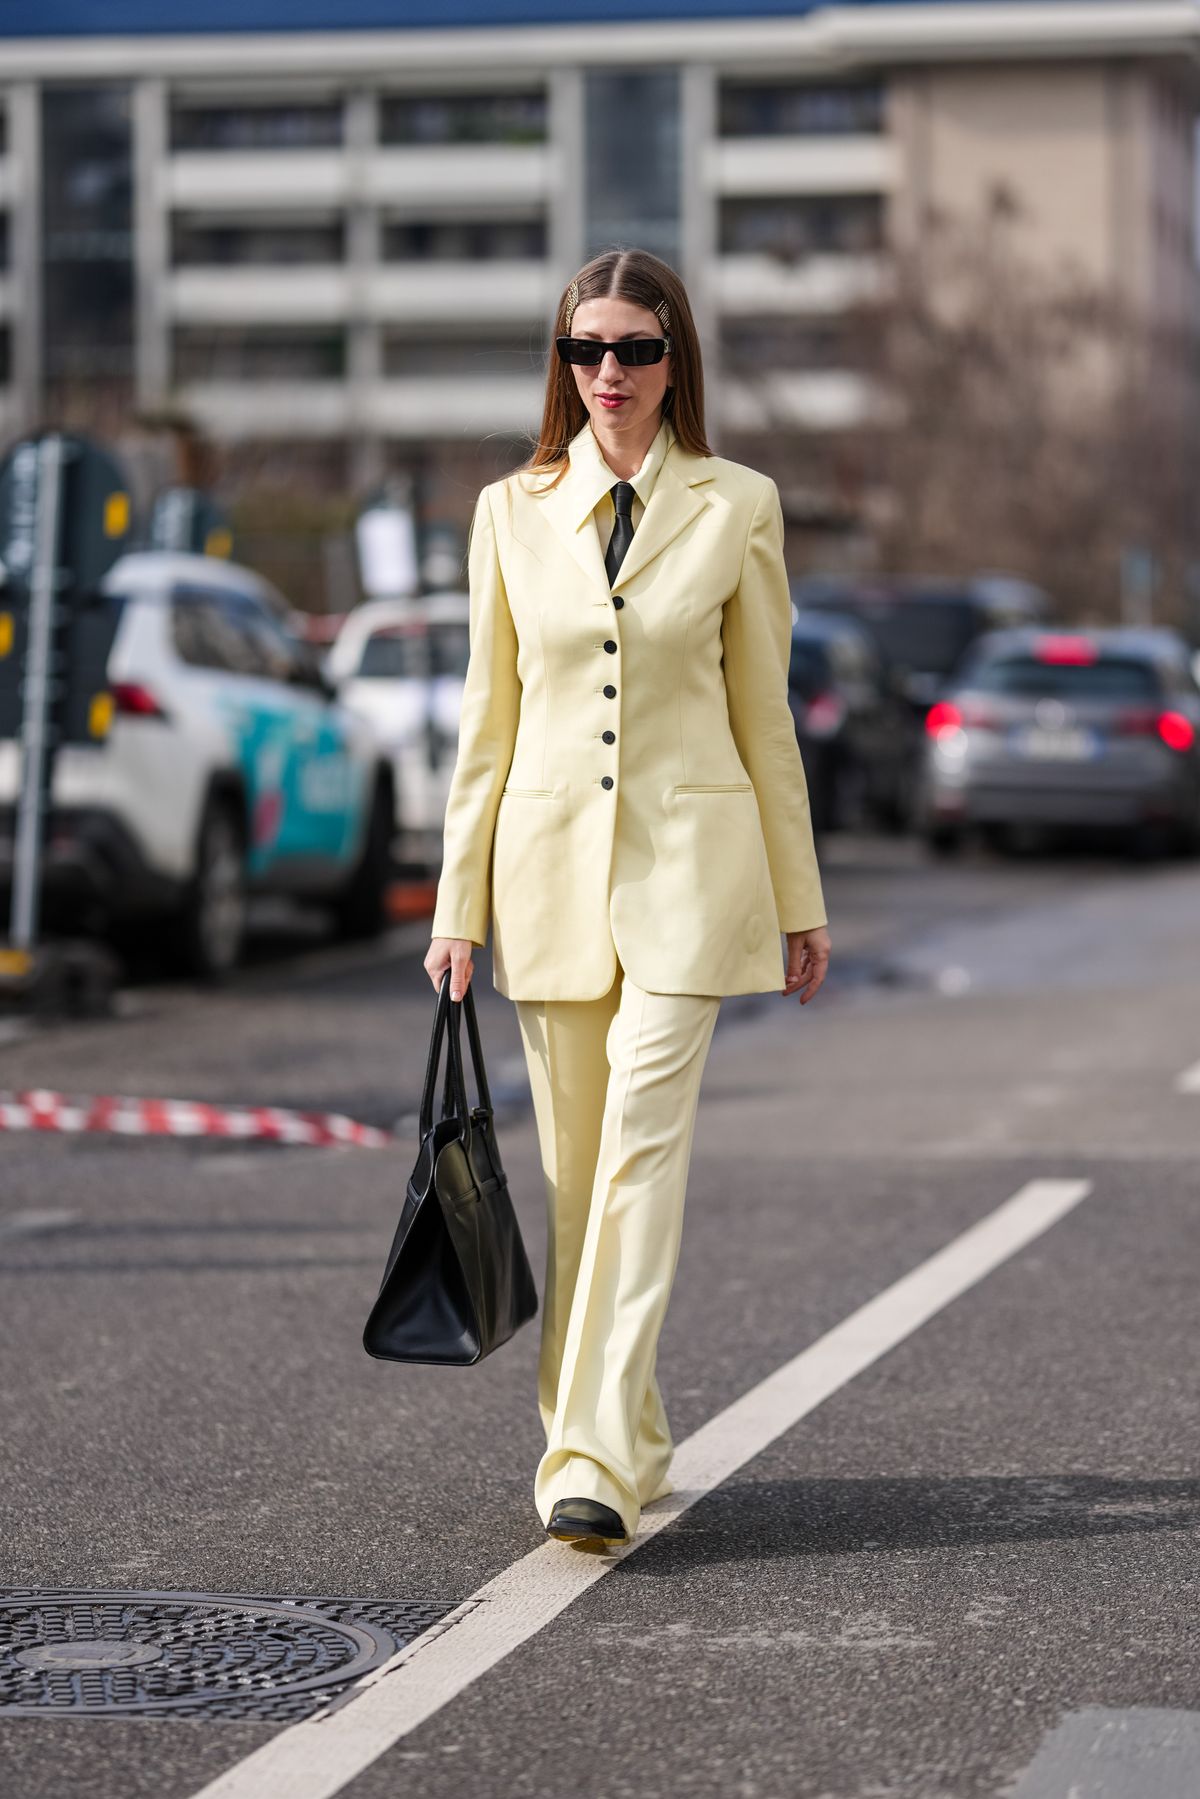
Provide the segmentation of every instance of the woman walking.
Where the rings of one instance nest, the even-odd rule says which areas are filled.
[[[450,967],[452,999],[461,999],[492,921],[494,987],[515,1003],[528,1066],[547,1193],[549,1234],[537,1391],[546,1444],[534,1478],[534,1501],[549,1535],[590,1548],[633,1538],[643,1506],[670,1493],[671,1436],[656,1376],[656,1349],[674,1278],[701,1077],[723,995],[780,990],[806,1004],[822,985],[830,950],[804,772],[787,695],[791,616],[779,491],[767,476],[712,454],[705,439],[701,353],[684,285],[669,265],[642,250],[613,249],[587,262],[560,299],[539,441],[529,463],[479,493],[469,539],[470,651],[427,970],[436,989]]]

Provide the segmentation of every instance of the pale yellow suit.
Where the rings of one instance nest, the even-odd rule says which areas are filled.
[[[722,995],[782,989],[785,976],[780,933],[826,923],[802,763],[787,697],[791,612],[776,484],[743,464],[687,452],[666,419],[633,483],[635,533],[612,589],[603,564],[616,480],[587,421],[571,443],[568,473],[546,493],[547,475],[518,472],[481,490],[469,545],[471,643],[432,934],[484,943],[493,924],[493,985],[516,1003],[530,1075],[550,1209],[538,1398],[548,1443],[534,1483],[543,1522],[557,1497],[596,1497],[618,1510],[632,1536],[641,1505],[671,1489],[665,1474],[672,1448],[653,1363],[675,1267],[700,1078]]]

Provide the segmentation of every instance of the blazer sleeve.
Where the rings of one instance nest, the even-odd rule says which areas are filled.
[[[482,946],[486,941],[490,912],[492,845],[501,792],[511,764],[519,714],[521,686],[517,670],[518,643],[501,571],[488,488],[483,489],[477,501],[468,539],[469,612],[469,653],[462,697],[456,762],[449,789],[443,831],[443,855],[430,936],[469,939]]]
[[[787,692],[791,644],[791,601],[784,557],[784,523],[777,483],[766,477],[748,532],[738,588],[725,605],[721,625],[728,710],[735,743],[752,782],[760,813],[781,931],[811,929],[828,923],[815,850],[806,777]]]

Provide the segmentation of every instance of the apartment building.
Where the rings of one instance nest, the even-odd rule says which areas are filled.
[[[886,0],[828,5],[778,0],[550,4],[547,0],[307,0],[175,0],[168,34],[151,0],[109,0],[103,37],[85,0],[47,0],[0,21],[0,437],[50,418],[106,419],[136,409],[187,414],[233,454],[305,457],[333,483],[372,484],[397,460],[420,456],[460,470],[463,490],[520,460],[539,417],[550,320],[560,287],[584,258],[613,241],[644,245],[670,261],[688,281],[704,339],[712,440],[722,452],[769,466],[768,446],[783,438],[824,444],[861,420],[870,399],[839,326],[849,306],[880,283],[892,244],[918,242],[932,210],[968,211],[999,183],[1019,199],[1038,256],[1071,262],[1160,320],[1189,328],[1199,316],[1194,129],[1200,92],[1199,0]]]

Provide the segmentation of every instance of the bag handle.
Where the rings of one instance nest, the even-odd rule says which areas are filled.
[[[441,1118],[457,1117],[460,1124],[460,1137],[469,1138],[471,1126],[471,1110],[467,1093],[461,1047],[460,1029],[462,1012],[466,1010],[471,1055],[480,1107],[490,1113],[492,1109],[473,994],[469,983],[462,1002],[449,1001],[450,971],[447,967],[440,986],[421,1105],[420,1128],[423,1138],[432,1127],[432,1107],[443,1033],[448,1037],[448,1050]]]
[[[433,1129],[433,1102],[441,1054],[441,1048],[449,1010],[449,968],[447,968],[440,987],[434,1016],[419,1114],[419,1128],[422,1141]],[[453,1094],[451,1058],[448,1062],[442,1117],[449,1116]]]

